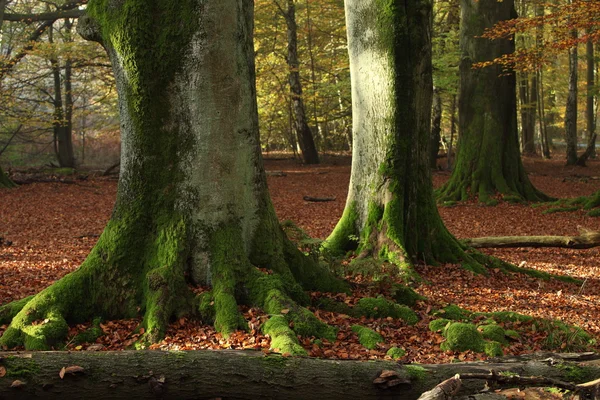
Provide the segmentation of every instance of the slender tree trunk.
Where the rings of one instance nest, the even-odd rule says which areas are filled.
[[[500,39],[492,41],[480,37],[486,28],[491,28],[495,23],[515,18],[514,0],[506,0],[502,2],[495,0],[462,0],[461,52],[462,56],[460,67],[459,124],[458,155],[453,173],[447,184],[439,190],[439,197],[445,200],[465,200],[471,197],[478,197],[479,201],[488,204],[495,204],[497,200],[493,196],[497,193],[516,199],[536,201],[549,199],[532,185],[524,169],[520,156],[517,126],[516,93],[516,79],[514,71],[505,72],[501,66],[495,65],[484,68],[472,69],[472,63],[490,61],[505,54],[514,53],[514,40]]]
[[[437,169],[437,156],[439,151],[441,134],[442,105],[440,93],[438,89],[434,88],[433,95],[432,118],[432,124],[430,141],[429,164],[431,169]]]
[[[453,167],[454,152],[454,139],[456,135],[456,118],[457,100],[457,96],[455,93],[452,97],[451,109],[450,114],[450,140],[448,145],[447,166],[447,170],[451,171]]]
[[[287,0],[287,9],[284,14],[287,26],[288,49],[287,56],[287,61],[289,68],[289,76],[290,92],[293,115],[293,127],[296,134],[302,155],[303,161],[307,164],[319,164],[319,156],[315,145],[313,134],[308,124],[303,98],[302,87],[299,71],[299,65],[297,43],[297,27],[295,13],[295,0]]]
[[[54,113],[53,129],[54,133],[54,147],[58,162],[60,167],[65,167],[72,168],[75,166],[71,132],[68,121],[66,120],[65,105],[63,98],[63,79],[61,75],[61,69],[59,61],[57,57],[53,55],[50,59],[54,85],[54,95],[53,99]],[[53,44],[53,28],[49,28],[49,42]],[[70,85],[65,82],[65,88]]]
[[[523,153],[529,155],[535,154],[534,136],[535,130],[535,118],[537,107],[537,101],[534,101],[534,93],[537,93],[537,81],[534,74],[531,78],[529,73],[522,73],[521,76],[519,88],[521,122],[521,140]]]
[[[67,322],[86,321],[98,316],[108,319],[142,317],[144,330],[141,346],[161,339],[171,319],[183,314],[199,315],[225,335],[248,326],[238,310],[238,303],[260,306],[271,316],[262,329],[271,336],[273,347],[284,353],[305,354],[296,335],[325,337],[335,341],[335,332],[300,305],[310,301],[304,290],[335,291],[346,290],[346,286],[301,253],[285,236],[278,223],[268,192],[259,143],[252,32],[253,28],[253,0],[206,0],[200,8],[196,0],[167,0],[144,2],[129,0],[90,0],[87,10],[88,15],[79,19],[78,28],[84,38],[101,42],[109,53],[116,79],[119,101],[122,140],[121,171],[115,208],[102,236],[81,267],[30,299],[25,299],[7,307],[18,312],[0,340],[0,346],[24,346],[29,349],[47,349],[64,338],[68,331]],[[189,285],[210,286],[212,290],[195,297]],[[267,276],[255,266],[272,270]]]
[[[577,120],[578,66],[578,46],[574,45],[569,51],[569,87],[564,121],[565,127],[566,153],[566,165],[575,165],[577,161]],[[577,30],[573,30],[571,33],[571,37],[576,39],[578,35]]]
[[[543,72],[541,69],[538,71],[539,79],[538,78],[539,86],[539,97],[540,101],[538,102],[539,118],[538,117],[539,122],[540,138],[542,153],[542,157],[546,159],[550,159],[551,157],[549,142],[548,129],[548,125],[550,118],[546,116],[545,109],[545,101]]]
[[[428,158],[431,130],[432,80],[431,49],[431,2],[427,0],[404,2],[403,6],[391,7],[378,0],[350,0],[345,2],[352,89],[353,113],[353,151],[351,181],[344,214],[325,244],[331,251],[342,253],[353,248],[363,257],[371,254],[401,266],[408,266],[419,260],[431,262],[469,259],[457,241],[445,228],[439,216],[433,196]],[[477,263],[466,262],[471,268],[478,268]]]
[[[594,134],[596,133],[595,104],[595,71],[594,48],[594,44],[591,39],[588,39],[586,46],[587,76],[586,123],[586,129],[588,136],[588,140],[592,142],[591,144],[593,151],[591,157],[595,158],[596,155]]]

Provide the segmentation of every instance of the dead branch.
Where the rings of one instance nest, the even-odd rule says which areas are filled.
[[[477,248],[504,248],[527,247],[539,248],[546,247],[551,247],[577,249],[587,249],[600,246],[600,232],[585,232],[578,236],[521,236],[487,237],[463,239],[463,243],[470,247]]]
[[[320,197],[304,196],[303,199],[304,201],[315,202],[326,202],[335,201],[336,199],[336,197]]]

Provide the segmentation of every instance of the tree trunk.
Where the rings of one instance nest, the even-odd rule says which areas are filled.
[[[548,129],[547,128],[549,118],[546,118],[545,111],[544,91],[543,86],[543,74],[541,70],[536,73],[539,75],[539,90],[538,115],[540,138],[542,154],[542,157],[546,159],[550,159],[551,157],[549,145]]]
[[[301,79],[300,81],[297,41],[297,27],[295,13],[295,0],[287,0],[287,9],[284,13],[287,26],[288,50],[287,57],[287,61],[289,68],[289,79],[293,116],[293,128],[297,136],[304,163],[309,164],[319,164],[319,156],[315,145],[313,134],[308,124],[306,114],[303,98]]]
[[[537,111],[537,74],[530,74],[522,71],[519,88],[520,109],[521,119],[521,142],[523,154],[532,155],[536,153],[534,140],[535,134],[535,123]]]
[[[445,186],[440,190],[439,197],[445,200],[466,200],[477,195],[479,201],[490,204],[497,202],[491,196],[498,192],[503,195],[525,200],[536,201],[549,199],[544,194],[535,189],[529,180],[520,158],[517,124],[516,103],[516,79],[514,71],[505,71],[503,67],[496,65],[473,69],[473,63],[491,61],[505,54],[514,53],[514,41],[507,39],[488,40],[480,37],[486,28],[491,28],[495,23],[515,18],[514,0],[499,2],[495,0],[462,0],[462,23],[460,36],[462,57],[460,66],[459,127],[458,151],[456,163],[452,176]]]
[[[430,147],[429,158],[430,168],[437,169],[437,157],[439,150],[441,134],[441,127],[442,111],[441,96],[439,90],[434,88],[433,95],[433,104],[432,108],[433,112],[432,119],[432,124],[430,142]]]
[[[122,150],[117,200],[112,216],[98,242],[80,268],[32,298],[14,306],[18,312],[0,340],[0,345],[11,347],[22,345],[29,349],[45,349],[62,340],[67,333],[67,322],[90,320],[97,315],[107,319],[143,317],[144,335],[139,345],[157,341],[162,337],[171,318],[184,314],[200,315],[226,336],[236,329],[248,327],[238,310],[238,302],[261,307],[271,316],[262,329],[271,336],[272,345],[283,353],[304,354],[296,335],[327,337],[334,341],[336,332],[298,304],[307,304],[309,299],[304,290],[332,291],[347,290],[346,286],[299,252],[285,236],[278,223],[268,192],[259,143],[252,33],[253,23],[253,2],[248,0],[208,0],[200,5],[194,0],[140,2],[133,0],[90,0],[86,17],[81,17],[77,28],[85,38],[100,41],[108,51],[116,77],[121,123]],[[190,285],[211,286],[211,291],[194,298]],[[271,270],[273,274],[266,274],[254,266]]]
[[[10,179],[3,171],[1,167],[0,168],[0,188],[11,188],[16,186],[16,184],[10,180]]]
[[[456,132],[456,122],[457,96],[455,93],[452,97],[452,100],[450,114],[450,138],[448,146],[447,163],[447,170],[451,171],[453,169],[454,149],[454,140]]]
[[[345,3],[350,61],[353,109],[353,151],[350,187],[345,209],[342,217],[324,245],[336,254],[353,249],[364,255],[373,254],[401,266],[408,266],[419,260],[430,262],[467,259],[460,245],[444,226],[439,216],[433,196],[428,156],[431,127],[432,77],[430,28],[431,2],[424,0],[404,3],[403,7],[389,7],[377,0],[352,0]]]
[[[565,126],[566,153],[567,165],[575,165],[577,161],[577,120],[578,66],[578,46],[575,45],[569,49],[569,90],[566,105],[565,118],[564,122]],[[577,39],[577,29],[570,32],[572,38]]]
[[[594,136],[596,132],[595,105],[595,71],[594,48],[594,44],[592,39],[588,39],[586,45],[587,75],[586,123],[586,129],[590,143],[591,142],[593,153],[589,156],[592,158],[596,157],[595,144],[596,140],[591,140]]]
[[[539,378],[529,385],[550,385],[549,381],[559,379],[567,382],[569,374],[584,368],[589,380],[600,377],[600,371],[594,360],[598,356],[593,354],[576,355],[550,354],[533,358],[500,359],[496,362],[486,362],[426,365],[408,365],[387,361],[363,362],[284,357],[252,351],[196,351],[174,352],[152,351],[122,351],[118,352],[58,352],[0,353],[0,365],[6,369],[6,375],[0,378],[0,397],[7,400],[39,398],[50,399],[81,398],[90,399],[217,399],[264,399],[283,398],[292,400],[351,399],[415,399],[447,378],[460,374],[463,381],[460,395],[473,394],[483,389],[485,380],[467,378],[495,372],[498,377],[508,381],[525,381],[527,376],[544,376],[543,383]],[[62,379],[59,372],[64,368]]]
[[[71,131],[65,117],[65,105],[63,101],[63,87],[62,82],[61,69],[58,58],[52,54],[50,60],[54,85],[54,95],[53,99],[54,113],[53,118],[54,146],[55,152],[60,167],[64,167],[71,168],[75,167],[74,156]],[[49,28],[49,42],[53,43],[53,28]],[[67,87],[66,82],[64,87]]]

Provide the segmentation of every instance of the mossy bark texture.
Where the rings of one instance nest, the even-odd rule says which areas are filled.
[[[8,178],[8,177],[3,171],[1,167],[0,168],[0,188],[9,188],[17,186]]]
[[[138,399],[278,399],[301,400],[342,399],[346,400],[385,399],[410,400],[419,398],[422,393],[436,386],[439,382],[458,374],[462,376],[469,373],[488,374],[493,370],[496,374],[543,377],[575,382],[590,381],[600,376],[600,371],[593,361],[598,356],[587,354],[572,360],[561,357],[577,357],[577,354],[539,354],[531,359],[515,357],[495,363],[487,362],[454,363],[431,365],[403,365],[397,362],[374,360],[368,362],[354,361],[326,360],[304,357],[265,356],[261,351],[189,351],[179,352],[149,351],[143,352],[121,351],[117,352],[36,352],[20,354],[0,353],[0,365],[7,371],[0,379],[0,397],[4,399]],[[464,377],[462,395],[478,393],[484,388],[485,380],[469,380]],[[79,372],[65,374],[61,380],[59,373],[62,367],[80,366]],[[15,380],[22,383],[11,388]]]
[[[276,317],[282,309],[293,310],[281,318],[296,318],[307,336],[329,331],[300,304],[309,302],[303,290],[335,291],[345,287],[301,254],[285,237],[276,218],[268,193],[259,144],[252,40],[253,2],[249,0],[149,0],[91,0],[88,6],[88,15],[80,20],[79,31],[85,38],[98,41],[108,50],[116,77],[121,119],[122,148],[121,171],[116,204],[112,217],[95,247],[82,266],[25,303],[0,340],[1,344],[11,347],[21,345],[31,349],[44,349],[64,338],[67,332],[67,322],[105,318],[143,317],[144,342],[155,342],[163,336],[170,319],[184,313],[209,315],[223,335],[247,327],[238,310],[239,301],[265,308]],[[189,284],[210,285],[213,291],[199,299],[194,299]],[[279,350],[293,352],[298,339],[292,333],[290,345]],[[265,275],[255,267],[270,269],[274,274]]]
[[[415,260],[454,262],[467,258],[460,244],[448,233],[439,216],[433,196],[429,163],[430,120],[432,99],[432,74],[430,33],[431,1],[398,2],[391,0],[351,0],[345,2],[351,72],[353,108],[353,158],[351,182],[345,210],[341,219],[324,245],[332,251],[339,253],[358,248],[359,253],[370,253],[402,266],[413,264]]]
[[[534,188],[525,171],[520,156],[517,126],[516,91],[516,77],[514,71],[504,69],[499,65],[492,65],[482,68],[473,68],[473,63],[486,62],[514,52],[514,41],[507,39],[488,40],[480,37],[486,29],[501,21],[512,19],[516,16],[513,0],[502,1],[492,0],[461,0],[462,18],[460,40],[461,53],[459,107],[459,138],[456,165],[450,180],[439,190],[439,196],[442,200],[451,201],[466,200],[471,197],[477,197],[480,202],[491,204],[496,203],[492,196],[498,193],[509,197],[513,200],[540,201],[548,200],[547,196]]]

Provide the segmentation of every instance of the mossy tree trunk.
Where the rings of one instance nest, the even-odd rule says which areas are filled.
[[[122,142],[121,171],[116,203],[112,216],[97,244],[80,268],[30,299],[15,303],[11,310],[19,311],[0,340],[1,344],[11,347],[22,344],[31,349],[43,349],[64,338],[67,332],[67,322],[89,320],[97,316],[108,318],[142,317],[145,331],[142,343],[153,342],[162,337],[170,319],[184,313],[201,315],[225,335],[247,326],[236,306],[242,302],[262,307],[271,317],[263,329],[271,335],[273,346],[283,352],[302,353],[296,334],[331,337],[333,331],[299,304],[308,303],[308,297],[302,289],[326,291],[344,290],[345,286],[304,257],[285,236],[278,223],[268,193],[259,144],[252,35],[254,3],[250,0],[150,0],[91,0],[78,28],[85,38],[101,42],[108,52],[114,69],[119,97]],[[212,286],[212,291],[195,299],[188,285]],[[265,274],[255,267],[270,269],[274,274]],[[294,332],[288,327],[293,320]],[[290,310],[282,316],[281,309]]]
[[[336,253],[356,249],[365,255],[370,254],[386,259],[400,266],[413,264],[416,260],[452,262],[467,258],[458,242],[448,233],[439,216],[433,196],[429,163],[429,145],[431,129],[432,81],[431,48],[430,34],[431,2],[425,0],[402,3],[392,0],[350,0],[345,2],[350,60],[353,109],[353,152],[351,181],[345,210],[335,229],[325,243],[326,248]]]
[[[10,180],[10,179],[3,171],[1,167],[0,168],[0,188],[9,188],[17,186]]]
[[[520,200],[541,201],[549,198],[533,187],[524,169],[520,156],[517,126],[516,91],[516,79],[514,71],[507,71],[497,64],[482,68],[473,68],[474,63],[491,61],[503,55],[514,52],[514,41],[506,39],[489,40],[480,37],[486,28],[491,28],[495,23],[515,17],[514,0],[500,1],[494,0],[462,0],[462,20],[460,38],[461,53],[459,107],[459,134],[458,151],[455,169],[448,183],[440,190],[439,195],[443,200],[463,200],[477,196],[481,202],[490,203],[495,201],[490,197],[497,192]]]

